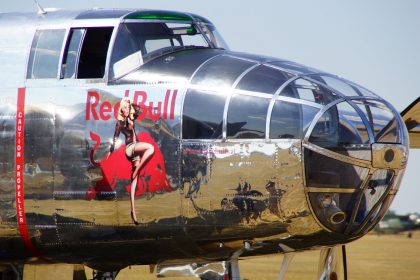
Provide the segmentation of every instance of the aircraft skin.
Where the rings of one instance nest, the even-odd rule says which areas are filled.
[[[387,101],[356,84],[330,74],[285,60],[229,51],[219,39],[212,24],[204,18],[192,14],[163,11],[121,10],[52,11],[44,15],[0,14],[0,101],[0,192],[0,262],[5,263],[81,263],[106,272],[135,264],[177,264],[229,260],[233,255],[250,256],[306,250],[346,243],[361,237],[373,228],[384,215],[398,190],[408,158],[408,134],[401,117]],[[169,23],[195,24],[195,30],[184,31],[191,37],[203,32],[197,25],[209,27],[206,47],[183,47],[148,58],[142,48],[144,61],[128,71],[111,61],[118,49],[130,48],[129,43],[118,41],[125,28],[133,34],[128,25]],[[136,213],[139,225],[133,224],[130,214],[130,191],[132,164],[125,154],[126,145],[122,133],[118,138],[113,152],[109,153],[113,140],[120,102],[125,96],[142,109],[134,123],[138,140],[154,147],[153,156],[140,171],[135,196]],[[80,35],[80,41],[73,54],[71,38]],[[52,65],[52,76],[45,70],[43,65]],[[98,64],[88,61],[97,54]],[[69,75],[73,58],[75,67]],[[107,48],[98,54],[101,45]]]

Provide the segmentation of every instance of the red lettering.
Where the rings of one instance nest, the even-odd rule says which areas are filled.
[[[150,102],[149,105],[149,116],[151,120],[156,121],[160,118],[161,112],[161,107],[162,103],[160,102],[158,102],[158,106],[156,110],[156,114],[153,113],[154,109],[153,104],[153,102]]]
[[[143,91],[135,91],[134,94],[133,103],[139,105],[139,103],[140,103],[144,104],[147,98],[147,93]],[[138,101],[139,97],[140,96],[142,97],[141,101]]]
[[[152,121],[156,121],[161,117],[165,120],[170,119],[174,119],[175,113],[175,106],[177,95],[177,90],[168,89],[165,94],[164,101],[153,101],[147,102],[147,92],[143,91],[134,91],[133,103],[138,105],[140,108],[140,115],[138,116],[138,120],[143,120],[147,115]],[[118,119],[120,102],[119,102],[113,106],[109,101],[100,102],[100,94],[95,91],[88,91],[86,103],[86,109],[85,120],[102,120],[106,121],[110,119],[113,111],[115,119]],[[127,97],[130,95],[130,90],[125,90],[124,96]],[[23,127],[17,127],[18,132],[19,131],[23,130]],[[155,109],[153,105],[157,103],[157,107]]]
[[[135,90],[133,103],[138,105],[141,109],[141,113],[138,117],[138,120],[142,120],[146,116],[147,110],[145,103],[147,99],[147,93],[143,91],[136,91]],[[140,96],[142,97],[140,101],[138,101],[138,97]]]
[[[97,92],[93,91],[89,91],[87,96],[86,107],[86,120],[90,120],[90,115],[92,111],[93,120],[99,120],[98,115],[95,109],[99,102],[99,95]],[[93,103],[91,103],[91,99],[93,98],[94,99]]]
[[[116,120],[118,120],[118,116],[119,112],[118,112],[120,104],[120,102],[116,103],[113,110],[114,110],[114,116]]]
[[[105,121],[110,119],[110,114],[109,114],[112,110],[112,106],[110,102],[106,101],[102,103],[100,107],[100,116],[102,120],[106,120]]]
[[[168,89],[166,92],[164,102],[163,118],[165,121],[167,118],[168,106],[169,98],[171,90]]]
[[[174,115],[175,103],[177,95],[177,90],[174,90],[173,92],[172,101],[171,99],[171,104],[170,119],[172,120],[174,119]]]

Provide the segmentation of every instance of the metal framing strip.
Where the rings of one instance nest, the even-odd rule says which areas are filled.
[[[266,122],[266,128],[265,139],[268,140],[269,140],[270,130],[271,116],[274,105],[277,97],[283,90],[286,87],[291,83],[300,77],[301,76],[294,76],[281,85],[273,95],[270,101],[269,106],[267,111]]]
[[[306,202],[311,212],[313,218],[316,222],[320,228],[327,232],[333,232],[332,230],[327,227],[319,220],[315,210],[310,200],[309,195],[308,187],[305,186],[307,186],[306,175],[305,171],[306,172],[305,167],[306,165],[305,160],[306,162],[306,157],[302,154],[302,162],[301,167],[303,187],[305,195]],[[302,153],[303,153],[303,150],[301,146]]]
[[[371,145],[375,142],[375,136],[374,138],[373,128],[370,124],[366,116],[360,108],[350,100],[349,99],[347,103],[358,113],[358,114],[362,120],[368,134],[369,141]]]
[[[308,140],[314,128],[318,121],[326,111],[330,110],[329,109],[337,104],[342,102],[346,100],[344,98],[340,98],[332,102],[327,105],[321,110],[316,114],[305,135],[303,140],[304,142],[308,142]]]
[[[355,193],[360,191],[360,189],[342,188],[332,188],[314,187],[307,187],[306,189],[308,193],[314,193],[312,192],[321,193]]]
[[[231,86],[228,90],[228,95],[226,99],[223,114],[222,134],[222,139],[226,140],[227,138],[227,126],[228,110],[230,102],[234,93],[234,90],[237,85],[245,75],[255,68],[261,65],[261,63],[259,63],[255,62],[255,64],[251,66],[244,71],[239,75]]]
[[[396,195],[398,191],[398,190],[393,189],[388,193],[391,195]]]
[[[313,151],[325,156],[332,158],[339,161],[365,168],[372,168],[371,161],[359,159],[342,155],[338,153],[329,150],[313,144],[308,142],[303,142],[302,145],[306,148]]]
[[[182,128],[183,126],[183,117],[184,104],[186,96],[190,88],[192,80],[201,68],[212,60],[222,55],[219,54],[209,58],[200,65],[197,68],[191,76],[186,87],[185,93],[183,94],[181,102],[180,115],[180,137],[181,141],[180,142],[180,148],[181,148],[183,136],[182,134],[183,130]]]

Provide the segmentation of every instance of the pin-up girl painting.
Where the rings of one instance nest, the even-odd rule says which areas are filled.
[[[131,217],[134,224],[138,225],[136,214],[134,201],[137,183],[140,171],[148,160],[154,155],[154,146],[145,142],[140,142],[135,131],[135,119],[141,114],[141,110],[139,106],[131,103],[129,97],[125,97],[121,100],[118,112],[118,118],[115,129],[113,141],[110,147],[110,154],[114,151],[115,144],[121,132],[123,135],[124,133],[126,146],[125,152],[126,156],[132,163],[132,168],[130,196],[131,208]]]

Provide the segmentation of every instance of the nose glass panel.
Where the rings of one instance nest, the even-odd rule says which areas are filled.
[[[349,224],[351,220],[352,213],[357,201],[358,195],[361,191],[366,178],[369,172],[369,169],[346,163],[307,149],[306,148],[304,154],[305,156],[306,186],[312,208],[319,221],[330,230],[339,232],[343,232]]]
[[[227,139],[263,139],[265,136],[265,132],[267,112],[270,99],[251,96],[241,95],[234,95],[229,105],[227,123]]]
[[[305,159],[306,183],[308,188],[327,188],[337,192],[340,189],[348,189],[344,191],[350,192],[361,188],[363,182],[368,174],[369,169],[361,167],[335,159],[307,149],[305,149]]]
[[[270,139],[282,139],[287,138],[302,139],[304,136],[310,124],[320,109],[313,107],[295,103],[286,102],[286,101],[279,100],[275,102],[272,113],[270,123]]]
[[[355,235],[366,232],[371,229],[384,213],[395,195],[394,187],[399,184],[399,180],[393,179],[404,170],[406,153],[404,147],[399,144],[402,136],[397,118],[392,111],[381,101],[367,99],[346,101],[331,107],[317,120],[308,139],[304,153],[306,188],[311,206],[319,222],[331,231]]]
[[[313,209],[319,221],[330,230],[337,232],[344,232],[351,218],[352,212],[355,204],[357,200],[357,193],[343,193],[325,192],[319,193],[315,192],[313,193],[309,193],[309,199]]]
[[[320,104],[321,105],[325,105],[339,98],[337,94],[323,86],[312,82],[302,78],[299,78],[292,82],[284,88],[280,94],[280,96],[292,97]]]
[[[380,210],[374,208],[377,204],[384,195],[390,186],[392,180],[394,176],[394,172],[391,170],[377,170],[373,174],[368,183],[366,188],[364,189],[357,214],[355,217],[354,224],[352,225],[353,229],[357,229],[373,209],[373,215],[374,217],[375,213]]]
[[[326,84],[330,87],[347,96],[358,96],[363,95],[357,89],[357,88],[349,84],[338,78],[329,76],[322,75],[320,76],[316,76],[316,80],[318,80]]]
[[[230,88],[239,75],[243,73],[247,69],[255,63],[248,61],[227,56],[218,56],[211,60],[201,67],[192,79],[191,84],[196,85],[211,87],[222,88]]]
[[[373,129],[373,131],[375,138],[375,142],[386,143],[401,143],[401,134],[400,136],[401,129],[398,124],[397,120],[392,111],[383,103],[379,101],[373,100],[355,100],[351,102],[356,104],[364,113],[369,121],[370,124]]]
[[[189,89],[186,95],[183,108],[183,121],[182,134],[184,139],[218,139],[222,137],[223,112],[226,98],[226,96],[214,92]]]
[[[251,91],[266,93],[270,94],[274,94],[282,84],[292,77],[292,75],[282,71],[264,65],[260,65],[245,75],[241,80],[237,86],[236,89]]]
[[[361,159],[370,160],[371,158],[371,152],[369,142],[368,130],[360,116],[355,109],[346,102],[342,102],[326,111],[323,115],[317,122],[308,141],[316,145],[333,151],[340,154]]]

